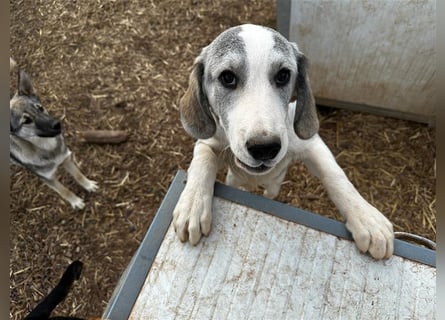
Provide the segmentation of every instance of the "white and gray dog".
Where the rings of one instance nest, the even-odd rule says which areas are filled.
[[[213,192],[217,171],[227,162],[229,167],[226,183],[234,187],[250,188],[258,185],[264,188],[264,195],[273,198],[277,196],[289,165],[297,160],[302,161],[314,175],[320,179],[332,200],[346,220],[346,226],[351,233],[360,251],[367,252],[376,259],[389,258],[393,253],[394,234],[392,225],[386,217],[364,199],[350,182],[330,151],[318,134],[319,123],[315,104],[307,74],[307,61],[295,43],[290,42],[274,30],[257,25],[243,25],[228,29],[217,37],[211,44],[204,48],[195,61],[189,81],[189,86],[180,102],[181,121],[186,131],[197,140],[188,172],[186,185],[175,208],[173,222],[177,235],[181,241],[190,241],[193,245],[197,244],[202,235],[208,235],[211,229]]]
[[[85,206],[84,201],[59,182],[57,178],[57,171],[60,166],[64,167],[82,187],[88,191],[94,191],[98,188],[96,182],[91,180],[84,176],[72,158],[72,154],[70,150],[64,143],[61,121],[53,118],[42,105],[28,75],[23,71],[19,71],[18,78],[18,88],[17,92],[10,101],[10,161],[14,164],[24,167],[34,174],[41,178],[48,186],[54,190],[75,209],[81,209]],[[10,65],[12,69],[15,64],[13,60],[10,60]]]

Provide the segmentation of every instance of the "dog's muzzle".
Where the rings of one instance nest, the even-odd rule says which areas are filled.
[[[35,122],[36,126],[37,132],[36,132],[39,137],[54,137],[60,135],[62,132],[62,125],[60,121],[59,120],[51,119],[52,120],[37,121]]]
[[[273,159],[277,156],[281,149],[281,144],[279,140],[268,143],[257,143],[249,141],[246,144],[246,148],[253,159],[264,162],[269,161]]]
[[[257,166],[253,166],[249,165],[237,158],[236,157],[236,162],[238,166],[249,172],[253,174],[262,174],[266,173],[271,169],[275,163],[273,160],[277,157],[281,149],[281,143],[280,139],[276,138],[272,138],[266,139],[252,139],[247,141],[246,145],[246,149],[251,157],[259,164]]]

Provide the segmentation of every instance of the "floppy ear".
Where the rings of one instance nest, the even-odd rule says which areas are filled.
[[[319,128],[319,122],[314,98],[310,87],[310,83],[307,74],[307,58],[301,53],[297,51],[296,55],[298,72],[294,89],[293,98],[297,100],[294,122],[294,129],[297,135],[302,139],[308,139],[318,132]]]
[[[204,72],[204,65],[199,56],[195,62],[189,78],[189,85],[186,91],[180,101],[180,112],[182,125],[188,134],[197,139],[206,139],[212,137],[216,131],[216,124],[210,112],[210,106],[206,95],[202,87]]]
[[[36,96],[36,93],[34,89],[30,79],[26,72],[22,70],[20,70],[18,74],[18,95],[29,96]]]

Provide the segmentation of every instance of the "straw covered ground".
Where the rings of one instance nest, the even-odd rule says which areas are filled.
[[[184,133],[178,118],[178,102],[187,85],[191,64],[201,48],[227,27],[248,22],[276,27],[274,2],[264,0],[244,1],[227,0],[209,1],[180,0],[146,1],[139,0],[89,1],[20,1],[10,1],[10,53],[21,67],[28,71],[43,102],[53,115],[64,118],[65,137],[83,171],[101,186],[97,193],[87,194],[63,173],[62,182],[87,200],[85,210],[75,211],[30,173],[12,166],[10,176],[10,239],[10,319],[22,319],[55,284],[65,268],[72,260],[79,259],[85,263],[83,275],[68,297],[56,310],[57,315],[100,316],[121,274],[131,258],[148,227],[176,171],[187,167],[192,155],[193,140]],[[363,195],[390,218],[396,230],[415,233],[435,240],[435,131],[423,124],[320,107],[321,134],[352,181]],[[290,169],[278,200],[327,216],[341,219],[317,179],[309,175],[303,165],[297,164]],[[127,141],[117,145],[88,144],[79,139],[79,131],[93,129],[125,130],[130,134]],[[11,80],[11,93],[15,89],[15,80]]]

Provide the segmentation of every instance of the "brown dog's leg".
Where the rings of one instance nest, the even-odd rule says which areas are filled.
[[[87,178],[80,170],[79,168],[73,160],[71,156],[64,161],[63,165],[66,171],[70,173],[77,182],[85,189],[90,192],[96,191],[98,187],[96,182]]]
[[[55,178],[52,180],[44,180],[47,185],[52,189],[58,193],[63,199],[70,203],[73,208],[76,209],[83,209],[85,205],[83,200],[77,196],[67,188],[63,185]]]

